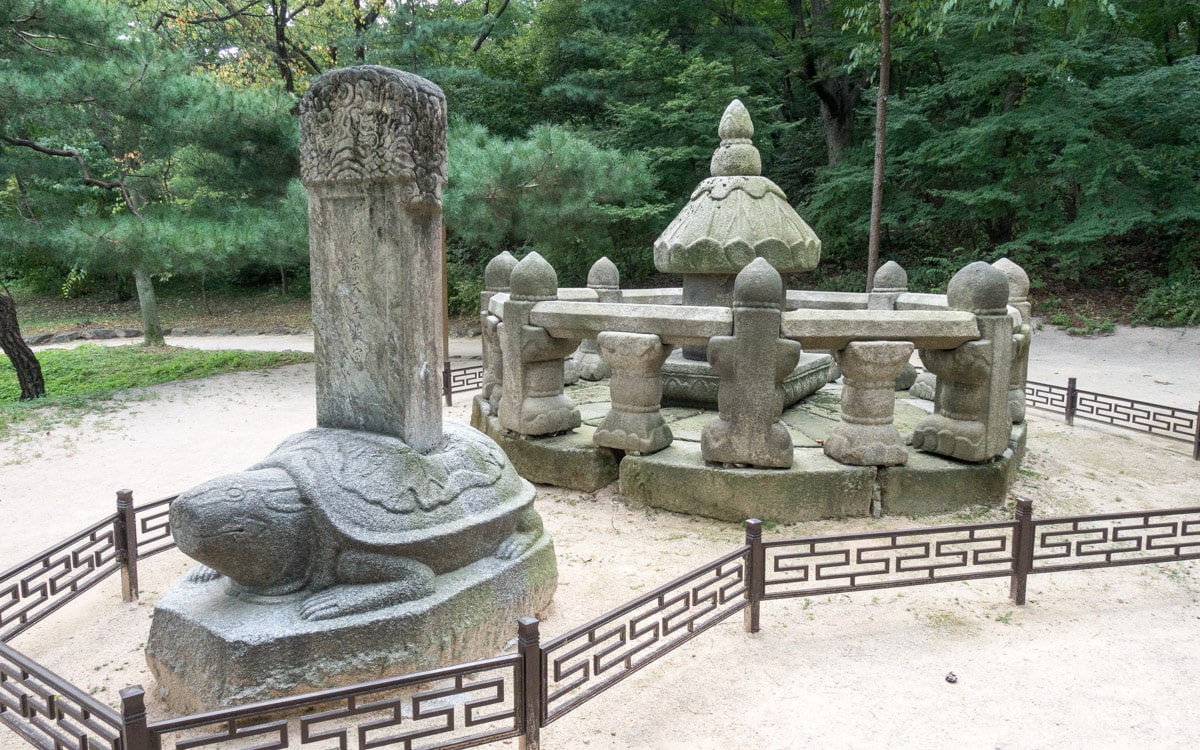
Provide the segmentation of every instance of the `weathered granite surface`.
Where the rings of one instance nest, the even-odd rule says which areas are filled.
[[[190,713],[455,664],[497,653],[516,634],[516,618],[540,612],[549,604],[556,585],[556,561],[550,538],[544,535],[520,556],[505,560],[490,556],[434,578],[429,597],[330,620],[308,620],[301,613],[302,594],[279,598],[273,605],[254,603],[229,596],[227,581],[186,579],[175,586],[157,603],[147,649],[147,659],[164,703],[176,714]]]
[[[368,66],[333,71],[313,81],[301,104],[301,170],[310,198],[318,427],[286,439],[269,457],[240,473],[212,479],[177,497],[171,508],[171,527],[180,549],[203,563],[168,593],[155,611],[146,653],[164,699],[177,710],[197,711],[496,655],[511,637],[515,619],[546,607],[557,583],[553,547],[533,506],[534,491],[492,439],[465,425],[442,424],[440,397],[441,314],[428,298],[441,274],[441,191],[446,175],[444,96],[431,82],[401,71]],[[519,299],[520,278],[514,267],[511,282]]]
[[[441,279],[441,192],[446,180],[446,107],[443,92],[429,81],[406,72],[374,66],[339,69],[315,79],[300,104],[301,174],[309,196],[310,246],[318,425],[395,435],[422,453],[438,443],[441,433],[440,397],[442,321],[440,306],[428,303],[434,280]]]

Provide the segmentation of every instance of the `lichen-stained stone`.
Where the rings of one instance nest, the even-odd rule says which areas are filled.
[[[579,410],[564,393],[564,358],[578,348],[579,340],[553,337],[543,328],[529,324],[529,314],[537,302],[557,299],[557,275],[552,266],[536,252],[531,252],[516,265],[510,277],[511,291],[509,299],[503,304],[503,320],[497,328],[503,362],[508,363],[498,413],[501,427],[523,435],[548,435],[571,430],[581,425]]]
[[[655,267],[665,273],[734,275],[758,256],[764,258],[782,273],[812,271],[819,263],[821,244],[819,238],[788,203],[785,193],[770,180],[761,175],[761,159],[752,142],[753,125],[745,106],[737,99],[727,107],[718,130],[722,142],[713,156],[710,167],[711,176],[700,183],[685,206],[654,243]]]
[[[498,654],[513,634],[513,619],[546,608],[556,587],[554,549],[533,506],[534,491],[495,442],[474,428],[441,421],[441,310],[429,300],[441,276],[441,190],[446,178],[445,101],[438,87],[410,73],[368,66],[333,71],[314,80],[301,103],[302,174],[309,191],[318,427],[288,438],[270,455],[243,472],[209,480],[177,496],[171,507],[171,529],[180,549],[202,563],[167,593],[156,607],[145,653],[162,697],[176,712],[194,712],[428,669]],[[501,291],[507,264],[502,258],[491,272],[492,293]],[[544,276],[536,269],[523,280],[536,288]]]
[[[905,464],[909,456],[893,421],[896,378],[907,363],[913,349],[911,342],[853,342],[835,355],[844,380],[841,402],[841,420],[823,446],[826,455],[844,464],[887,466]]]
[[[799,343],[779,338],[783,289],[781,275],[766,261],[760,258],[750,263],[738,276],[734,288],[734,335],[710,339],[708,350],[709,362],[720,378],[718,397],[718,416],[704,428],[701,443],[704,460],[727,464],[744,464],[757,467],[786,468],[792,465],[792,439],[780,417],[784,406],[782,382],[795,368],[802,351]]]
[[[1012,322],[1007,310],[1009,284],[1006,275],[988,264],[976,261],[962,269],[949,281],[947,297],[950,308],[972,312],[976,316],[981,338],[950,350],[920,350],[921,358],[926,367],[937,375],[934,413],[917,424],[912,441],[914,448],[967,461],[984,462],[1001,455],[1007,448],[1012,424],[1008,400],[1010,372],[1012,364]]]
[[[640,454],[651,453],[666,447],[672,440],[672,433],[661,412],[662,392],[661,366],[671,350],[670,346],[663,345],[658,335],[604,332],[597,339],[599,350],[612,371],[610,383],[611,403],[612,407],[592,437],[597,445]]]
[[[839,517],[861,517],[869,515],[877,467],[852,467],[837,463],[818,450],[796,450],[793,466],[786,469],[724,468],[706,462],[695,443],[677,441],[667,448],[650,456],[626,456],[621,463],[619,490],[623,496],[656,508],[735,522],[751,518],[787,523]]]
[[[441,193],[446,180],[445,97],[436,85],[410,73],[374,66],[340,69],[315,80],[300,104],[301,174],[309,196],[310,242],[318,424],[324,427],[362,430],[399,437],[420,452],[432,449],[441,438],[441,345],[443,320],[439,306],[429,304],[429,290],[442,274],[441,234],[442,230]]]

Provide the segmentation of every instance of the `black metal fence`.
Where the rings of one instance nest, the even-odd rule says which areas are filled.
[[[447,361],[443,364],[442,383],[442,389],[446,406],[453,406],[452,394],[473,391],[482,388],[484,367],[481,363],[470,364],[464,367],[452,368],[451,363]]]
[[[1073,425],[1076,418],[1142,432],[1192,444],[1194,460],[1200,460],[1200,406],[1193,410],[1151,403],[1078,389],[1076,378],[1070,377],[1066,387],[1031,381],[1027,382],[1025,390],[1027,405],[1063,414],[1068,425]]]
[[[1200,559],[1200,507],[1033,520],[1031,500],[1020,500],[1012,521],[767,541],[762,541],[760,521],[748,520],[744,545],[582,626],[541,644],[537,619],[523,617],[518,626],[517,653],[446,668],[200,714],[149,722],[141,687],[123,689],[119,711],[108,707],[5,643],[108,576],[121,570],[123,598],[137,598],[137,562],[173,546],[167,516],[172,497],[135,508],[129,492],[120,492],[117,513],[0,575],[0,722],[35,747],[128,750],[241,746],[263,748],[305,746],[340,747],[465,748],[520,737],[522,748],[540,748],[540,730],[632,674],[740,611],[747,632],[758,632],[762,601],[988,578],[1009,578],[1012,601],[1023,605],[1030,574]]]
[[[1065,387],[1028,380],[1025,389],[1027,404],[1032,407],[1064,414],[1067,425],[1073,425],[1075,418],[1143,432],[1191,444],[1193,448],[1193,459],[1200,460],[1200,405],[1194,410],[1146,402],[1078,389],[1075,378],[1071,377]],[[452,394],[474,391],[482,387],[483,371],[482,364],[474,364],[453,370],[447,361],[443,373],[443,392],[447,406],[452,404]]]

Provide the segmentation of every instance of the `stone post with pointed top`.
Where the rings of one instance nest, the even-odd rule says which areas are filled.
[[[867,310],[894,310],[898,297],[908,291],[908,282],[906,270],[894,261],[889,261],[877,270],[874,281],[874,285],[868,296]]]
[[[440,391],[443,323],[440,304],[431,304],[430,293],[441,285],[442,189],[446,181],[446,108],[444,94],[435,84],[412,74],[375,65],[334,70],[314,80],[300,104],[301,174],[309,196],[310,247],[318,425],[397,436],[418,452],[427,453],[442,442]]]
[[[733,336],[714,337],[709,341],[708,352],[709,363],[720,378],[718,397],[718,416],[705,425],[701,438],[701,453],[706,461],[769,468],[789,468],[795,456],[790,433],[780,419],[784,405],[783,382],[796,366],[802,352],[800,343],[780,338],[784,290],[780,274],[764,258],[756,258],[738,274],[733,289]]]
[[[537,302],[557,299],[557,275],[552,266],[538,253],[532,251],[514,267],[511,274],[509,299],[504,304],[503,319],[498,328],[502,357],[507,366],[498,415],[501,427],[510,431],[531,436],[555,434],[577,428],[581,423],[580,412],[563,390],[564,358],[578,347],[579,339],[553,339],[545,329],[529,324],[530,311]]]
[[[934,404],[935,413],[919,421],[914,430],[912,445],[917,449],[972,462],[988,461],[1002,454],[1007,449],[1011,432],[1008,392],[1012,355],[1012,322],[1007,309],[1009,286],[1004,274],[987,263],[975,262],[960,270],[948,283],[947,298],[950,309],[972,311],[975,315],[981,337],[951,350],[921,350],[920,355],[926,367],[938,375]]]
[[[1028,276],[1021,267],[1007,258],[1002,258],[991,265],[1004,273],[1009,283],[1009,305],[1018,311],[1020,318],[1013,321],[1013,359],[1009,385],[1009,404],[1011,421],[1016,425],[1025,421],[1026,402],[1025,389],[1027,381],[1029,352],[1032,336],[1032,307],[1028,296],[1030,284]]]
[[[497,413],[503,387],[503,359],[498,334],[500,319],[489,312],[490,301],[496,294],[509,292],[511,274],[518,261],[508,250],[490,260],[484,271],[484,290],[481,294],[481,344],[483,368],[481,398],[488,406],[492,415]]]
[[[588,288],[596,291],[599,303],[621,302],[619,269],[606,257],[602,257],[590,268],[587,280]],[[597,381],[610,377],[613,372],[600,353],[596,339],[586,339],[581,342],[579,349],[576,353],[578,373],[582,380]]]

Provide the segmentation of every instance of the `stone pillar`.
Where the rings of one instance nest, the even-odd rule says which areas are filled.
[[[490,301],[497,293],[509,293],[511,272],[518,262],[508,250],[490,260],[485,269],[484,276],[485,289],[481,294],[481,342],[483,366],[481,399],[488,404],[490,414],[495,415],[498,411],[503,385],[503,359],[498,334],[500,319],[489,312]]]
[[[590,269],[587,280],[587,287],[597,292],[598,301],[603,303],[620,302],[621,298],[619,286],[619,269],[606,257],[601,257]],[[599,350],[595,339],[586,339],[581,342],[579,349],[576,353],[579,378],[590,381],[598,381],[611,376],[612,372]]]
[[[443,320],[434,290],[441,288],[442,189],[446,181],[446,107],[443,93],[434,83],[405,72],[372,65],[335,70],[314,80],[300,104],[301,175],[308,190],[318,425],[325,427],[360,430],[398,437],[418,452],[427,453],[442,442],[440,392]]]
[[[1028,297],[1029,279],[1025,271],[1018,265],[1007,258],[1002,258],[991,265],[1004,273],[1009,282],[1009,305],[1017,310],[1020,316],[1013,321],[1013,360],[1009,386],[1009,404],[1011,421],[1015,424],[1024,423],[1026,406],[1025,388],[1027,380],[1029,347],[1031,342],[1032,307]]]
[[[510,296],[503,309],[503,321],[497,326],[502,355],[507,370],[504,375],[498,415],[502,428],[524,435],[549,435],[574,429],[582,423],[579,411],[563,391],[564,358],[579,345],[577,339],[554,339],[545,329],[529,325],[529,314],[537,302],[557,299],[557,275],[551,265],[536,252],[532,252],[518,263],[512,272]]]
[[[842,372],[844,383],[841,400],[841,420],[823,446],[825,454],[843,464],[863,466],[889,466],[906,464],[908,457],[902,439],[893,422],[896,378],[906,365],[913,350],[911,342],[852,342],[835,354],[835,358]]]
[[[801,354],[800,343],[779,338],[784,294],[781,276],[764,258],[756,258],[737,275],[733,291],[734,335],[711,338],[708,348],[709,363],[720,378],[718,393],[718,415],[703,428],[701,442],[702,457],[707,461],[771,468],[789,468],[793,461],[793,447],[790,434],[780,419],[784,397],[781,383],[795,368]]]
[[[672,442],[673,436],[661,413],[662,388],[661,367],[673,347],[663,344],[657,335],[613,332],[602,332],[597,339],[599,352],[612,371],[610,390],[612,406],[603,422],[593,435],[593,444],[639,454],[649,454],[665,448]]]
[[[949,282],[947,296],[950,309],[967,310],[975,313],[981,337],[951,350],[920,350],[924,364],[938,376],[934,403],[935,413],[919,421],[914,430],[913,446],[918,449],[967,461],[982,462],[999,456],[1007,449],[1011,431],[1008,400],[1009,378],[1012,360],[1012,322],[1007,312],[1008,283],[1004,274],[986,263],[975,262],[960,270]]]
[[[873,287],[868,297],[868,310],[894,310],[898,297],[902,294],[907,292],[907,273],[901,266],[894,261],[889,261],[877,270]]]

